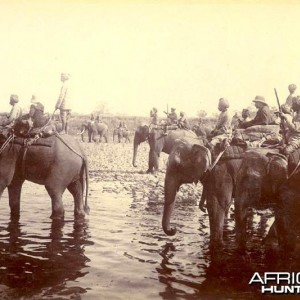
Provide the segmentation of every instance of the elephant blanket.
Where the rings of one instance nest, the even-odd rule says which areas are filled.
[[[247,145],[246,144],[244,145],[231,145],[225,149],[225,150],[220,159],[220,161],[224,160],[235,159],[243,158],[244,154],[247,149]],[[218,154],[222,151],[219,146],[219,143],[212,151],[212,159],[213,161],[217,158]]]

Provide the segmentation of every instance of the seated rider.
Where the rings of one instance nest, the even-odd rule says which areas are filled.
[[[177,124],[177,115],[175,111],[176,111],[176,108],[171,108],[171,113],[167,114],[167,125],[172,125]]]
[[[267,103],[266,102],[264,97],[260,96],[256,96],[254,100],[253,101],[255,104],[255,106],[258,110],[255,117],[252,120],[244,122],[241,124],[241,128],[247,128],[251,126],[258,125],[269,125],[274,124],[274,119]]]
[[[188,121],[186,117],[184,112],[180,112],[180,118],[179,118],[177,123],[179,128],[187,130],[191,129],[190,128],[190,126]]]
[[[158,115],[157,108],[153,107],[153,108],[150,112],[150,125],[158,125],[159,123],[158,119]]]
[[[8,127],[12,127],[15,121],[15,120],[19,119],[22,115],[22,110],[20,106],[18,104],[19,100],[18,95],[12,94],[10,97],[10,102],[9,102],[12,107],[12,108],[9,114],[6,119],[2,120],[1,121],[0,125],[3,126]]]
[[[291,118],[291,115],[287,113],[282,112],[278,113],[283,121],[283,126],[285,129],[285,135],[286,145],[283,147],[282,152],[283,154],[288,155],[295,150],[300,147],[300,96],[299,96],[292,98],[292,108],[295,113],[294,117]]]
[[[230,117],[228,112],[229,104],[228,100],[224,98],[219,98],[218,110],[221,112],[218,119],[214,129],[211,132],[210,136],[211,140],[209,144],[208,143],[208,147],[212,149],[216,144],[221,143],[224,139],[228,138],[228,137],[231,132],[231,117]]]

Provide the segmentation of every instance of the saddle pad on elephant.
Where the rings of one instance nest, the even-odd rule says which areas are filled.
[[[296,150],[289,154],[288,161],[288,173],[291,174],[297,166],[299,170],[296,171],[296,173],[299,173],[300,171],[300,166],[298,165],[300,160],[300,148],[296,149]]]
[[[13,143],[18,144],[24,146],[27,144],[31,146],[39,146],[52,147],[53,143],[54,143],[54,139],[53,137],[45,138],[40,138],[36,140],[35,140],[32,138],[26,138],[16,137],[13,142]]]
[[[243,158],[246,148],[247,147],[232,145],[228,147],[227,147],[220,159],[220,161],[224,160],[235,159]],[[215,160],[220,152],[221,151],[213,151],[212,156],[213,161]]]

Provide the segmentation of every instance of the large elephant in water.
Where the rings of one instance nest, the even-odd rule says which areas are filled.
[[[102,122],[94,121],[90,121],[88,122],[84,122],[81,127],[81,133],[82,141],[84,141],[84,132],[87,131],[88,133],[88,142],[92,142],[92,139],[95,143],[97,141],[97,137],[99,137],[99,141],[101,142],[103,137],[106,143],[108,142],[108,125]]]
[[[52,211],[51,218],[56,219],[63,219],[64,215],[64,209],[62,199],[62,195],[67,188],[73,196],[74,200],[74,213],[75,217],[83,217],[88,211],[87,197],[88,193],[88,169],[86,156],[77,141],[72,137],[68,135],[54,135],[47,138],[27,138],[15,137],[11,134],[7,136],[0,134],[0,197],[6,187],[8,188],[9,202],[11,213],[11,217],[15,218],[20,216],[20,202],[22,186],[25,180],[44,185],[52,201]],[[84,186],[86,185],[85,204],[83,198]]]
[[[181,147],[178,151],[175,147],[169,157],[165,183],[165,201],[163,223],[163,228],[166,234],[171,235],[176,232],[169,228],[169,221],[171,212],[174,205],[174,201],[178,187],[178,183],[196,182],[200,180],[203,185],[203,189],[200,204],[202,206],[206,200],[209,217],[210,231],[210,242],[213,247],[218,247],[223,242],[223,229],[225,220],[230,207],[235,190],[236,180],[237,173],[241,164],[243,155],[245,150],[245,146],[238,146],[237,145],[227,147],[223,155],[219,160],[214,167],[210,166],[207,172],[202,177],[204,169],[207,169],[208,158],[205,158],[203,155],[197,156],[200,163],[197,168],[192,167],[194,163],[193,156],[193,147]],[[217,146],[214,153],[213,161],[215,161],[221,149]],[[185,179],[178,180],[182,175]],[[179,159],[181,163],[179,168],[178,165]]]
[[[187,183],[198,183],[198,181],[202,181],[211,163],[211,155],[209,150],[200,143],[202,142],[195,143],[195,140],[184,139],[176,142],[169,156],[167,166],[165,178],[164,195],[165,198],[164,203],[164,209],[162,221],[162,225],[164,232],[168,235],[174,235],[176,232],[176,228],[170,228],[170,218],[175,205],[176,194],[182,184]]]
[[[237,241],[240,248],[244,249],[246,245],[247,234],[246,230],[247,220],[247,207],[265,208],[271,206],[275,208],[275,220],[271,228],[275,227],[279,245],[282,250],[287,253],[295,247],[296,240],[299,229],[300,197],[300,189],[299,185],[300,179],[300,173],[297,169],[300,156],[300,151],[296,150],[289,158],[289,162],[284,156],[277,154],[266,153],[259,151],[248,151],[243,160],[237,178],[237,185],[235,203],[236,235]]]

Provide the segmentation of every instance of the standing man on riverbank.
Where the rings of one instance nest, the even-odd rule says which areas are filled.
[[[68,73],[61,73],[61,79],[62,85],[59,97],[56,104],[55,109],[59,109],[60,110],[60,114],[62,125],[62,129],[60,133],[61,134],[69,133],[68,132],[68,121],[70,117],[71,113],[70,102],[70,97],[69,84],[70,74]]]

